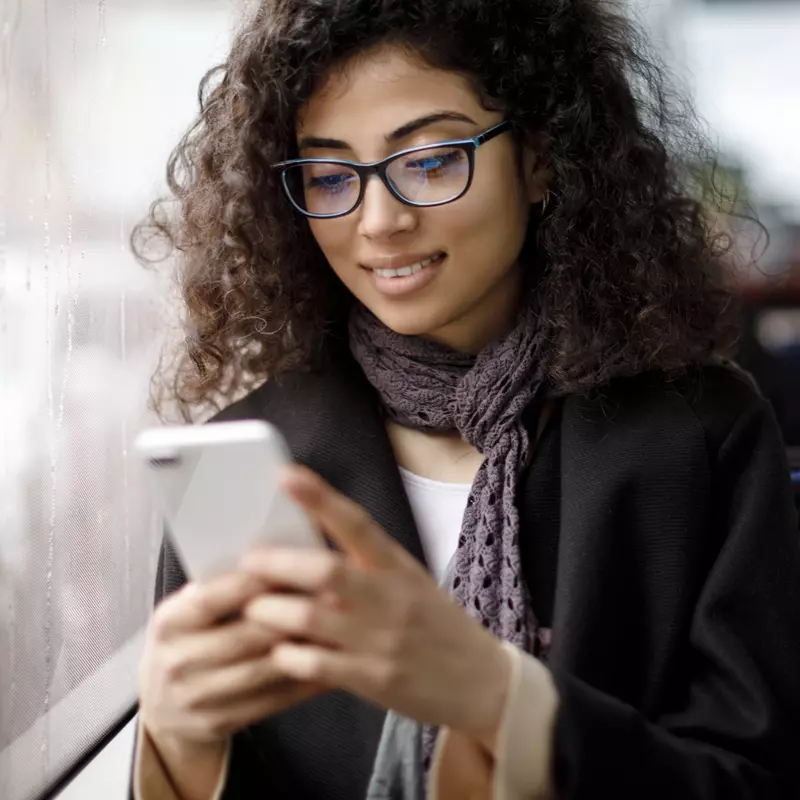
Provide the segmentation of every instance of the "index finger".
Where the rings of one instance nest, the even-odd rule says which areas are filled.
[[[405,553],[372,518],[361,506],[339,492],[313,471],[305,467],[294,464],[284,470],[281,481],[284,488],[343,550],[366,566],[387,567],[402,561]]]
[[[161,639],[169,638],[180,633],[203,630],[221,622],[227,617],[240,612],[246,604],[264,589],[264,584],[254,574],[241,571],[227,573],[201,582],[191,581],[163,600],[156,610],[154,616],[155,635]]]

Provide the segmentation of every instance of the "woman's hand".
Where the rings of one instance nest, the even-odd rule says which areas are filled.
[[[240,566],[268,584],[302,594],[265,594],[248,603],[244,617],[295,640],[276,644],[270,662],[284,674],[305,681],[343,689],[421,722],[445,725],[474,737],[491,749],[508,688],[510,668],[502,643],[471,618],[432,578],[418,562],[380,528],[362,508],[339,493],[308,469],[294,466],[285,474],[284,487],[344,552],[263,547],[248,553]]]
[[[273,714],[323,691],[319,685],[292,680],[274,660],[271,653],[280,636],[240,616],[244,605],[265,590],[264,583],[251,574],[238,572],[220,576],[203,583],[189,583],[163,601],[157,608],[151,621],[140,669],[140,717],[154,742],[163,752],[221,744],[235,731],[266,716]]]

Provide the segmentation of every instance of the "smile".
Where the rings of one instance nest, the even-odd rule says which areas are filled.
[[[395,297],[419,291],[434,280],[446,258],[446,254],[440,253],[421,260],[395,268],[388,268],[366,267],[375,289],[382,294]]]
[[[425,267],[437,260],[438,256],[434,256],[400,269],[375,269],[373,270],[376,275],[383,278],[391,278],[408,276],[413,275],[419,272]]]

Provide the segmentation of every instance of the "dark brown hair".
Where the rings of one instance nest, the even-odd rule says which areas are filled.
[[[673,372],[728,346],[733,332],[724,322],[731,301],[721,282],[725,241],[712,233],[701,203],[687,193],[687,163],[708,163],[709,155],[689,107],[665,89],[663,71],[643,49],[635,29],[605,2],[591,0],[264,0],[241,28],[226,62],[207,73],[200,87],[200,116],[170,157],[167,174],[173,199],[158,201],[132,237],[134,252],[147,264],[174,252],[184,307],[185,342],[155,376],[155,406],[174,400],[186,420],[197,410],[215,408],[263,381],[310,365],[324,355],[331,328],[345,311],[349,297],[326,263],[304,220],[289,208],[272,163],[295,155],[296,115],[330,69],[384,42],[406,47],[432,65],[469,76],[487,106],[502,109],[520,136],[545,141],[554,198],[543,220],[536,214],[525,251],[536,274],[536,300],[545,349],[541,355],[551,384],[560,391],[584,391],[603,384],[613,372],[658,368]]]

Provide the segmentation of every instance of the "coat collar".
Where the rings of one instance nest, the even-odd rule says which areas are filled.
[[[422,563],[426,564],[423,548],[381,413],[377,394],[353,358],[340,358],[323,369],[306,373],[294,373],[266,383],[238,403],[218,415],[218,420],[248,417],[266,419],[280,429],[295,460],[312,468],[338,490],[363,506],[392,537]]]
[[[389,535],[426,566],[422,544],[383,420],[379,398],[355,360],[347,354],[340,354],[325,366],[311,372],[290,374],[264,384],[242,400],[221,412],[216,419],[262,418],[277,426],[283,433],[294,459],[312,468],[337,489],[364,507]],[[526,470],[520,485],[521,524],[526,527],[543,514],[549,524],[531,541],[522,541],[523,561],[544,579],[544,592],[539,602],[549,611],[551,607],[557,545],[557,526],[553,512],[558,504],[558,476],[552,466],[557,463],[558,436],[545,435],[540,447],[549,455],[544,459],[534,458],[534,468]],[[523,422],[532,436],[537,429],[538,403],[532,403],[523,415]],[[558,426],[547,424],[551,431]]]

